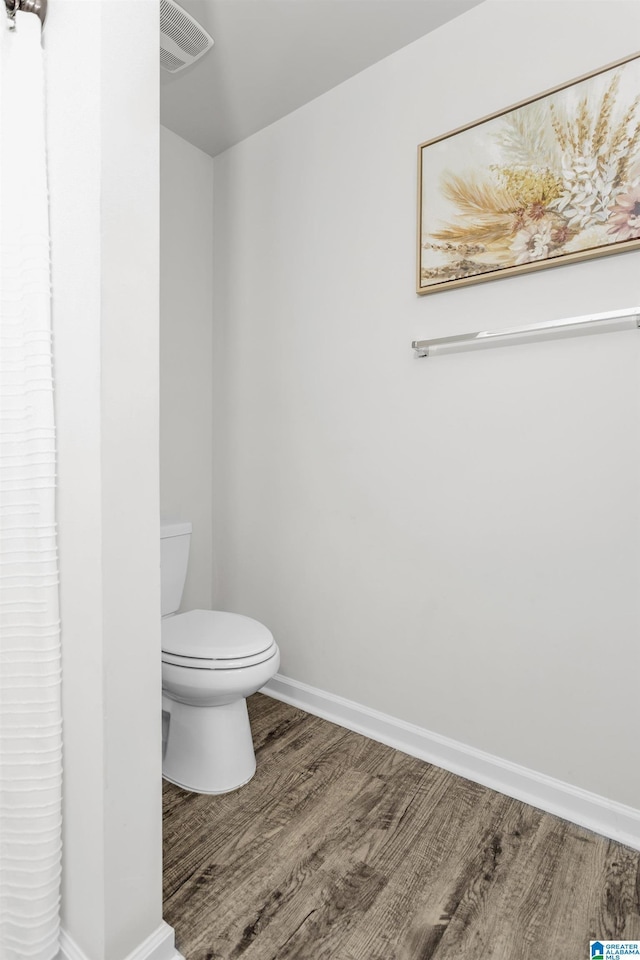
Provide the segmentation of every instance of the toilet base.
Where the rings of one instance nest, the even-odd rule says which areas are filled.
[[[163,698],[163,710],[169,713],[169,719],[162,773],[165,779],[188,791],[206,794],[223,794],[239,788],[251,780],[255,772],[256,762],[246,700],[242,699],[218,706],[200,706],[182,703],[171,699],[165,694]]]

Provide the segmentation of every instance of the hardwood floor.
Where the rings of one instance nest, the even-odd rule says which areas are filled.
[[[164,877],[165,919],[175,927],[178,947],[188,960],[476,960],[588,959],[590,939],[640,939],[640,853],[258,693],[248,701],[259,769],[251,783],[234,793],[213,797],[187,793],[167,783],[164,787]]]

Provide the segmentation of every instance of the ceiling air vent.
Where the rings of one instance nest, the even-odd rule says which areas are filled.
[[[184,10],[173,0],[161,0],[160,11],[160,66],[170,72],[175,73],[192,64],[213,46],[214,41],[193,17]]]

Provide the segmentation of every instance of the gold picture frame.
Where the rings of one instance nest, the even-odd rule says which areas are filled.
[[[418,158],[417,294],[421,295],[633,249],[640,247],[640,52],[419,145]]]

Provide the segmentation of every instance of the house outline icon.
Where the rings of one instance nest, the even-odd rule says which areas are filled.
[[[604,947],[602,943],[598,942],[593,942],[591,949],[591,957],[593,958],[598,957],[602,957],[604,954]]]

